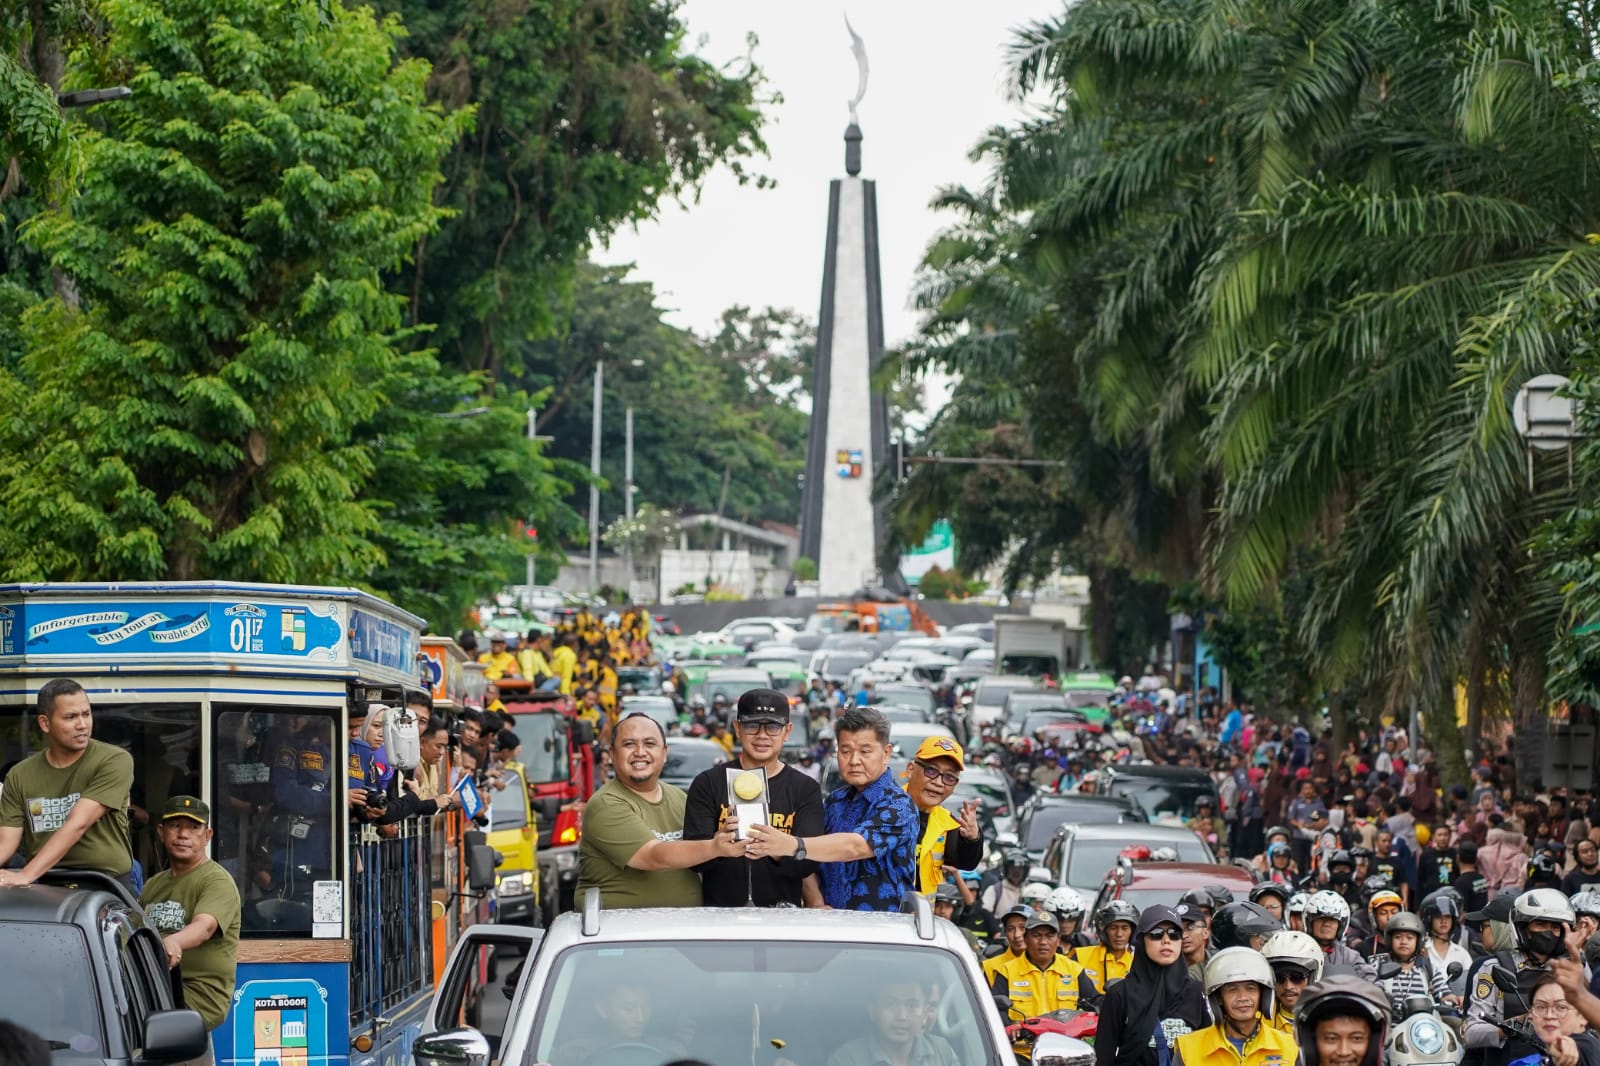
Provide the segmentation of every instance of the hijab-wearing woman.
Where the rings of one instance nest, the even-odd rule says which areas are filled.
[[[1181,954],[1182,923],[1172,908],[1156,905],[1146,908],[1140,915],[1134,939],[1134,956],[1128,977],[1112,986],[1105,994],[1100,1010],[1095,1045],[1097,1066],[1166,1066],[1172,1056],[1172,1047],[1179,1036],[1205,1027],[1209,1021],[1202,985],[1190,978]]]

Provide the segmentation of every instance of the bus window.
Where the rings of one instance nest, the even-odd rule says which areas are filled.
[[[93,701],[93,738],[129,751],[134,765],[134,778],[130,796],[129,829],[132,852],[146,879],[166,865],[155,830],[167,800],[174,795],[201,795],[201,765],[200,706],[193,703],[110,704]]]
[[[336,842],[345,825],[336,809],[345,743],[335,736],[336,722],[328,711],[311,713],[290,708],[221,707],[217,716],[214,776],[215,785],[213,858],[234,877],[242,900],[241,935],[274,936],[310,933],[313,882],[335,877]]]

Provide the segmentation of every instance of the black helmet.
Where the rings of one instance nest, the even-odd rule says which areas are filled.
[[[1371,849],[1363,845],[1356,845],[1349,849],[1349,853],[1352,863],[1358,862],[1364,859],[1370,863],[1375,857],[1375,852]]]
[[[1234,893],[1224,885],[1213,883],[1202,885],[1203,890],[1209,894],[1211,901],[1210,905],[1213,910],[1223,907],[1234,902]]]
[[[1124,921],[1137,929],[1139,914],[1139,910],[1132,902],[1118,898],[1110,900],[1101,906],[1094,916],[1094,925],[1097,934],[1103,943],[1105,937],[1105,931],[1113,922]]]
[[[1218,950],[1234,947],[1253,948],[1252,937],[1266,937],[1283,928],[1281,923],[1256,902],[1234,902],[1220,908],[1212,915],[1211,934],[1213,943]]]
[[[1214,908],[1214,904],[1210,894],[1205,888],[1195,888],[1187,891],[1180,897],[1179,903],[1188,905],[1192,908],[1197,909],[1209,917]]]
[[[1252,887],[1249,893],[1249,901],[1253,903],[1260,903],[1261,899],[1267,896],[1275,896],[1285,907],[1292,893],[1288,886],[1277,882],[1263,882]]]
[[[1447,887],[1436,890],[1424,897],[1419,908],[1419,916],[1425,925],[1431,925],[1432,919],[1443,916],[1453,919],[1452,931],[1458,925],[1462,915],[1459,893],[1453,887]]]
[[[1542,883],[1559,885],[1561,880],[1560,870],[1555,859],[1551,854],[1542,851],[1532,856],[1527,865],[1525,883],[1530,888]]]
[[[1391,881],[1382,874],[1373,874],[1364,879],[1361,886],[1362,900],[1370,902],[1376,896],[1381,893],[1393,891],[1394,887]]]
[[[1346,865],[1353,869],[1355,864],[1351,851],[1344,849],[1336,849],[1329,854],[1326,861],[1327,868],[1331,871],[1332,867],[1336,865]]]
[[[1341,973],[1327,976],[1307,986],[1295,1006],[1294,1015],[1295,1034],[1304,1066],[1321,1066],[1317,1055],[1316,1024],[1326,1017],[1356,1017],[1368,1024],[1372,1034],[1362,1066],[1378,1066],[1382,1062],[1389,1028],[1390,1004],[1388,997],[1378,986],[1356,975]]]
[[[1293,839],[1291,830],[1284,826],[1278,824],[1267,829],[1265,835],[1265,840],[1270,843],[1274,837],[1280,835],[1284,837],[1286,841]]]

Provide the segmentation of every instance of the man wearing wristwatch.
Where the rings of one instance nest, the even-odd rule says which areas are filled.
[[[684,820],[684,840],[712,840],[729,814],[728,768],[764,772],[770,827],[799,838],[821,836],[824,827],[821,789],[815,780],[784,765],[780,755],[792,731],[788,698],[777,690],[762,688],[746,692],[738,699],[733,726],[741,747],[736,759],[703,770],[688,788]],[[815,863],[806,859],[802,848],[796,856],[765,858],[715,858],[695,868],[702,878],[704,905],[718,907],[821,906],[823,901]]]
[[[846,784],[824,800],[824,835],[806,838],[759,825],[750,826],[746,854],[754,858],[791,857],[817,861],[825,905],[835,909],[897,911],[905,894],[917,887],[916,855],[918,816],[916,807],[889,770],[889,721],[873,707],[856,707],[843,712],[834,724],[840,773]]]

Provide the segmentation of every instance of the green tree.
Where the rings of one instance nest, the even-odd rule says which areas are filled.
[[[123,73],[135,94],[84,135],[87,176],[78,202],[37,215],[27,236],[78,287],[82,307],[55,297],[25,311],[17,331],[25,348],[18,366],[0,371],[0,494],[7,506],[0,551],[5,579],[229,578],[362,583],[386,561],[379,541],[382,510],[362,495],[379,465],[388,389],[403,375],[427,375],[427,367],[400,356],[404,303],[385,290],[380,272],[396,269],[442,216],[433,201],[441,158],[460,135],[465,116],[449,117],[423,100],[427,65],[394,59],[399,26],[331,0],[103,0],[107,68]]]
[[[519,370],[528,340],[555,334],[568,315],[574,274],[589,249],[624,223],[648,218],[662,199],[691,193],[710,169],[724,162],[744,180],[744,160],[766,150],[760,136],[763,75],[747,57],[726,71],[686,52],[686,34],[672,1],[652,0],[384,0],[379,6],[400,15],[410,32],[404,47],[433,64],[432,96],[450,109],[476,107],[479,122],[459,137],[444,164],[443,204],[452,214],[446,226],[420,240],[407,288],[413,322],[437,324],[432,343],[460,367],[498,377],[502,369]]]

